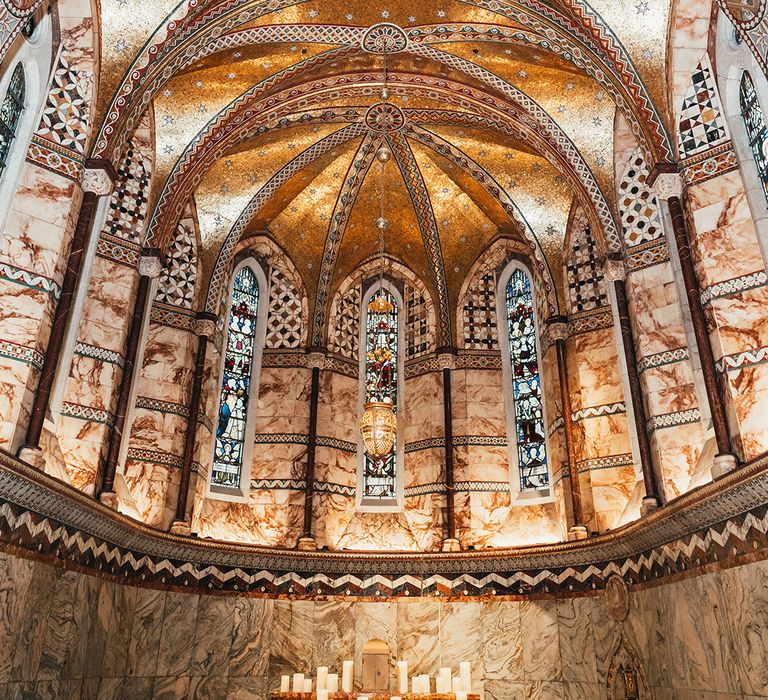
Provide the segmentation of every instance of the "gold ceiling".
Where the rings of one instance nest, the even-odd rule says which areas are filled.
[[[379,164],[365,150],[387,140],[394,153],[383,178],[387,216],[386,250],[423,278],[437,300],[436,278],[445,279],[444,300],[452,310],[470,267],[499,233],[532,240],[546,261],[562,304],[563,248],[570,207],[575,197],[602,229],[616,225],[613,138],[617,94],[634,79],[655,109],[654,123],[621,92],[623,111],[645,136],[650,154],[664,151],[647,134],[663,134],[667,110],[664,87],[668,3],[663,0],[594,0],[592,17],[576,17],[568,4],[477,0],[410,2],[255,0],[201,0],[190,21],[186,2],[153,0],[127,12],[125,0],[101,0],[103,65],[98,116],[117,121],[116,90],[128,83],[148,44],[162,46],[137,91],[151,91],[156,157],[153,174],[150,219],[156,230],[171,229],[174,212],[193,197],[199,220],[203,284],[208,285],[220,251],[235,226],[242,236],[264,231],[286,250],[303,278],[311,300],[317,295],[330,241],[338,239],[329,295],[355,267],[376,251],[381,180]],[[388,40],[389,102],[400,121],[389,131],[365,113],[381,102],[384,59],[375,38]],[[625,52],[623,66],[612,65],[608,44]],[[340,227],[334,222],[342,201],[353,202]],[[427,243],[436,236],[439,259]],[[175,47],[168,22],[180,33]]]

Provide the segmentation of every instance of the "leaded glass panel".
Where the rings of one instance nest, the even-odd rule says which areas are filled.
[[[398,406],[398,359],[399,355],[398,336],[399,311],[395,297],[387,290],[383,288],[371,297],[367,310],[365,347],[366,351],[365,380],[365,402],[391,402],[396,414]],[[363,489],[363,498],[368,499],[392,500],[396,498],[396,479],[397,461],[395,444],[387,457],[380,462],[374,462],[366,452],[364,456]],[[387,303],[388,312],[380,310],[377,302],[382,297]]]
[[[6,93],[0,108],[0,176],[5,169],[13,140],[16,134],[20,117],[24,107],[25,95],[25,76],[22,64],[18,64],[14,70]]]
[[[510,277],[506,289],[505,305],[507,318],[510,356],[512,373],[515,421],[515,434],[522,491],[545,488],[549,483],[542,402],[542,394],[534,315],[532,288],[529,276],[522,269],[515,269]]]
[[[756,91],[750,75],[746,70],[742,75],[740,90],[740,103],[742,115],[747,131],[750,145],[757,168],[764,194],[768,200],[768,130]]]
[[[257,277],[251,267],[242,267],[235,276],[228,325],[223,377],[219,405],[219,418],[217,427],[212,478],[212,485],[237,489],[240,485],[245,439],[246,423],[250,393],[251,376],[256,336],[259,289]]]

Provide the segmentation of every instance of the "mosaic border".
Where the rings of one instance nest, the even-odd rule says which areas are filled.
[[[16,283],[28,288],[41,291],[57,300],[60,299],[61,289],[58,283],[50,278],[12,265],[6,262],[0,262],[0,279]]]
[[[626,270],[628,274],[646,269],[670,261],[669,251],[665,240],[662,238],[629,248],[626,252],[625,259]]]
[[[676,499],[638,521],[581,542],[457,553],[351,552],[304,552],[177,537],[151,528],[107,508],[90,497],[0,451],[0,541],[33,557],[72,567],[81,567],[122,582],[160,588],[172,586],[205,592],[235,591],[239,594],[290,595],[423,596],[546,595],[563,597],[603,589],[609,577],[617,573],[630,585],[655,581],[678,574],[689,575],[709,564],[734,565],[745,557],[768,556],[768,454],[730,474]]]
[[[74,354],[83,357],[116,365],[122,368],[124,367],[124,359],[121,353],[78,341],[75,346],[74,350]]]
[[[763,287],[768,286],[768,273],[764,270],[760,270],[749,274],[713,284],[705,289],[701,293],[701,303],[705,307],[714,301],[720,299]]]
[[[135,407],[151,411],[162,412],[160,413],[177,415],[187,419],[189,418],[189,407],[182,404],[144,396],[138,396],[136,400]]]
[[[613,327],[613,318],[611,308],[600,308],[592,311],[579,314],[575,314],[569,317],[568,328],[568,333],[569,337],[595,331],[609,329]]]
[[[634,456],[630,453],[625,453],[621,454],[613,455],[583,460],[577,462],[577,469],[579,473],[611,468],[631,466],[634,467]]]
[[[65,417],[73,418],[84,421],[89,421],[101,423],[111,427],[114,425],[114,417],[112,413],[106,410],[94,407],[68,402],[62,402],[61,415]]]
[[[651,417],[647,422],[648,430],[652,432],[657,430],[695,423],[701,421],[701,413],[699,407],[682,411],[669,413]]]
[[[65,178],[79,183],[85,167],[82,155],[62,147],[35,134],[32,138],[26,157],[27,162],[59,175]]]
[[[36,350],[7,340],[0,340],[0,356],[9,359],[31,365],[40,371],[44,368],[45,356]]]
[[[687,346],[675,349],[667,350],[640,358],[637,363],[638,371],[641,373],[649,369],[652,369],[680,362],[691,359]]]
[[[138,268],[141,255],[141,246],[103,232],[102,232],[98,240],[96,250],[96,255],[121,265],[136,269]]]
[[[762,365],[768,363],[768,345],[762,347],[748,350],[724,356],[716,363],[717,370],[721,373],[735,371],[739,371],[752,366]]]
[[[177,307],[172,307],[154,300],[150,314],[150,320],[154,323],[184,331],[193,332],[195,321],[195,315],[193,311],[184,309]]]
[[[624,402],[614,402],[606,404],[583,408],[573,412],[570,419],[574,423],[580,422],[587,419],[612,415],[626,414],[626,406]]]
[[[166,452],[137,448],[129,448],[126,457],[127,461],[137,461],[163,465],[181,469],[183,465],[183,457],[181,456]]]
[[[681,160],[680,165],[683,177],[686,185],[692,185],[702,183],[729,172],[738,169],[738,159],[730,140],[694,156]]]

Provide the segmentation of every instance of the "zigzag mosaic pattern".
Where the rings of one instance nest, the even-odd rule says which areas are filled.
[[[612,533],[584,542],[495,552],[493,557],[477,552],[414,555],[355,552],[311,553],[208,543],[165,535],[116,515],[83,495],[5,454],[0,454],[0,539],[36,555],[112,575],[128,582],[157,586],[165,584],[203,590],[225,590],[268,594],[303,595],[321,594],[385,596],[548,594],[562,596],[603,588],[609,576],[619,574],[629,585],[656,580],[711,564],[737,563],[740,557],[768,556],[768,458],[764,457],[743,469],[680,499],[642,520]]]

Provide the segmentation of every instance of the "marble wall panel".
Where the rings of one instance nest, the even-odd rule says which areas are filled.
[[[284,433],[307,434],[308,430],[311,381],[311,371],[304,368],[262,368],[259,381],[259,398],[255,432],[260,433]]]
[[[405,408],[403,416],[405,424],[404,439],[406,443],[440,437],[444,436],[444,416],[442,375],[436,372],[432,372],[407,380],[405,386]]]
[[[359,409],[358,404],[358,379],[327,371],[323,371],[321,375],[318,408],[318,434],[356,443],[358,438]]]
[[[265,700],[283,673],[312,672],[319,663],[337,671],[345,658],[355,658],[358,689],[363,646],[374,638],[390,645],[392,680],[397,658],[408,659],[412,673],[436,673],[439,668],[470,660],[476,689],[485,689],[485,698],[544,697],[602,698],[608,671],[619,644],[627,646],[635,656],[651,697],[710,698],[763,697],[768,694],[768,642],[764,620],[768,610],[768,564],[760,562],[631,591],[629,615],[624,622],[613,621],[603,596],[537,600],[478,600],[444,601],[430,597],[373,602],[329,599],[305,600],[270,600],[236,596],[210,596],[128,587],[36,562],[24,561],[3,553],[0,557],[3,584],[0,590],[0,628],[4,643],[0,647],[1,690],[5,697],[89,697],[129,698],[253,697]]]

